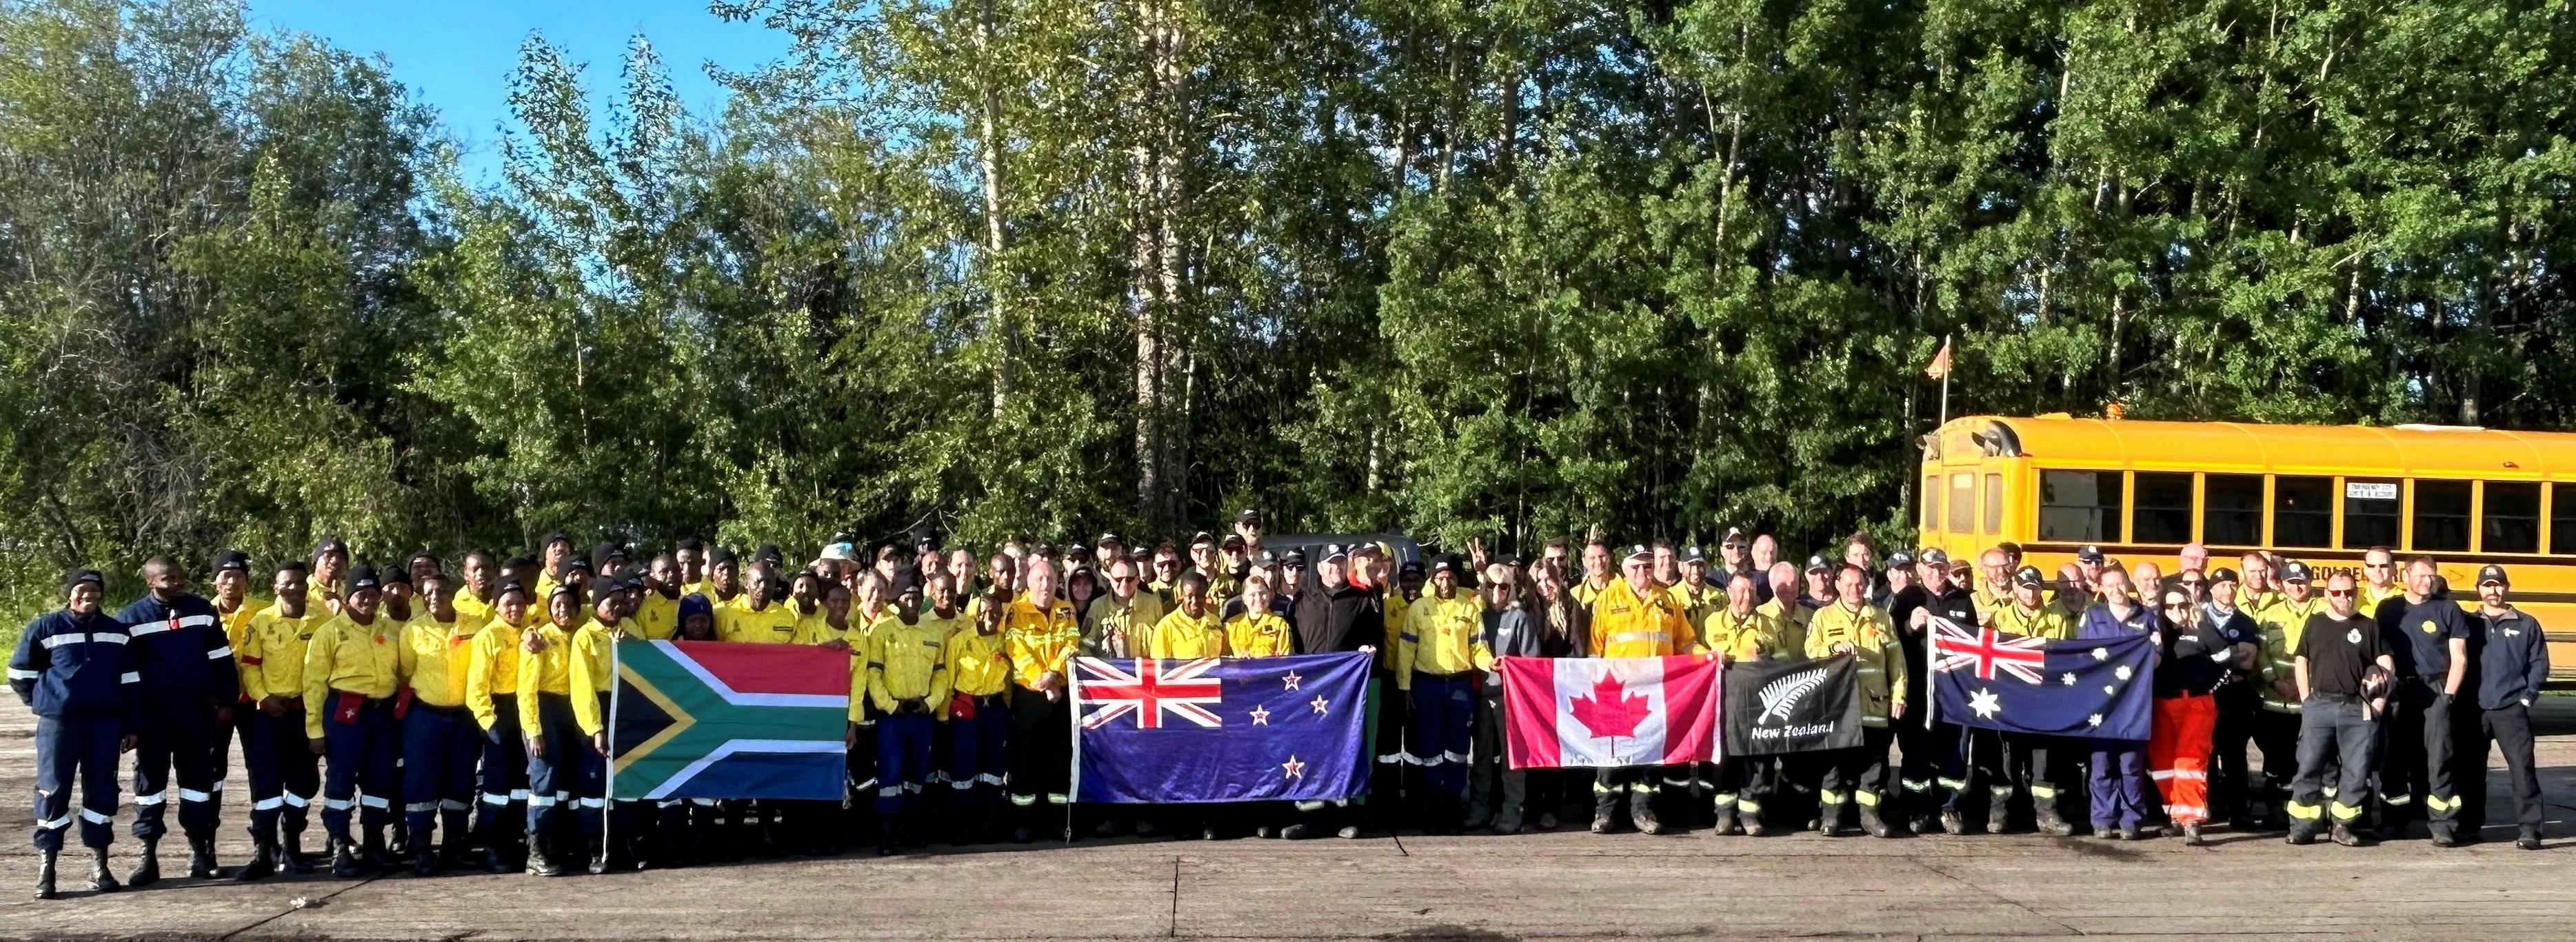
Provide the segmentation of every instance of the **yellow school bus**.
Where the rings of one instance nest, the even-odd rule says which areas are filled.
[[[2548,629],[2554,680],[2576,683],[2576,434],[2516,432],[2456,426],[2313,426],[2094,419],[2052,414],[2033,417],[1970,416],[1951,420],[1924,439],[1918,508],[1921,542],[1963,559],[2006,541],[2023,547],[2025,561],[2052,575],[2088,543],[2130,565],[2149,559],[2171,574],[2184,544],[2202,542],[2217,566],[2237,567],[2234,557],[2259,548],[2309,563],[2319,583],[2332,571],[2355,573],[2368,549],[2386,546],[2399,556],[2432,555],[2456,597],[2475,607],[2475,571],[2490,562],[2507,567],[2514,601]]]

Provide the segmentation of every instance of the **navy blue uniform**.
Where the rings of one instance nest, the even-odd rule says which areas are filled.
[[[2413,803],[2420,795],[2429,826],[2439,838],[2449,836],[2462,805],[2455,784],[2453,696],[2443,692],[2451,664],[2449,643],[2456,639],[2464,642],[2478,634],[2466,613],[2439,587],[2422,601],[2410,603],[2402,595],[2384,601],[2378,611],[2383,640],[2395,664],[2395,682],[2389,701],[2387,721],[2381,724],[2384,741],[2380,788],[2383,826],[2394,828],[2410,813]],[[2463,690],[2474,694],[2476,682],[2473,669],[2463,679]]]
[[[142,683],[134,780],[137,814],[131,830],[137,838],[154,841],[168,832],[164,823],[169,802],[175,797],[180,803],[180,826],[190,839],[213,837],[217,823],[215,752],[224,742],[216,711],[233,706],[239,695],[238,673],[221,620],[211,603],[191,594],[166,603],[149,593],[115,615],[131,639],[129,655]]]
[[[78,615],[64,609],[38,616],[25,630],[7,668],[11,687],[38,717],[35,739],[37,754],[34,847],[44,851],[59,851],[72,816],[69,789],[76,769],[82,790],[80,816],[82,844],[105,849],[113,840],[112,820],[118,804],[117,758],[121,740],[136,723],[140,677],[132,668],[128,635],[117,620],[104,614]]]

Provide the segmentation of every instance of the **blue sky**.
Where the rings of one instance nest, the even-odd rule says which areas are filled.
[[[710,13],[704,0],[416,0],[394,4],[340,0],[251,0],[251,16],[256,28],[304,31],[361,55],[383,54],[393,73],[422,102],[435,108],[449,133],[460,142],[468,176],[487,181],[499,178],[498,127],[507,119],[507,78],[525,38],[538,31],[586,67],[582,74],[596,105],[614,88],[628,42],[639,33],[648,39],[669,69],[674,88],[695,114],[712,114],[723,102],[725,93],[706,76],[706,63],[739,71],[785,54],[789,37],[753,22],[727,22]]]

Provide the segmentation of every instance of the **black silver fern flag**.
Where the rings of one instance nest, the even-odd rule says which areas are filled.
[[[1863,746],[1862,717],[1855,657],[1844,655],[1820,660],[1788,662],[1740,662],[1727,664],[1723,685],[1724,754],[1730,756],[1759,756]]]

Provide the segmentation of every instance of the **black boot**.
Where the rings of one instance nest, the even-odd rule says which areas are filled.
[[[468,813],[460,811],[444,811],[440,814],[438,863],[441,868],[460,868],[466,865],[469,842]]]
[[[207,837],[191,837],[189,841],[190,847],[189,876],[194,879],[215,879],[221,876],[220,870],[215,861],[215,851],[213,838]]]
[[[1733,801],[1716,806],[1709,835],[1713,837],[1740,833],[1741,829],[1737,819],[1737,806]]]
[[[440,857],[428,841],[416,836],[410,842],[413,848],[414,863],[412,869],[415,876],[426,877],[438,875],[440,868]]]
[[[1596,785],[1594,815],[1590,830],[1595,834],[1608,834],[1615,828],[1620,792],[1605,786]]]
[[[585,870],[592,875],[602,875],[610,871],[609,848],[602,837],[587,837],[586,841],[590,850],[590,856]]]
[[[312,874],[316,868],[314,862],[301,848],[301,832],[287,831],[284,836],[280,852],[280,862],[285,871],[292,874]]]
[[[1951,835],[1960,835],[1965,833],[1965,825],[1963,817],[1954,809],[1943,809],[1939,815],[1939,827],[1942,832]]]
[[[240,882],[250,882],[266,878],[275,874],[277,852],[274,843],[258,842],[255,847],[253,859],[235,872],[233,879]]]
[[[344,879],[354,879],[361,875],[361,871],[355,850],[349,840],[343,837],[333,836],[328,843],[331,862],[331,872],[333,876]]]
[[[109,864],[109,849],[105,847],[92,848],[94,861],[91,876],[91,887],[94,892],[103,893],[117,892],[121,887],[111,871]]]
[[[2073,826],[2064,821],[2052,799],[2041,799],[2034,797],[2034,816],[2037,828],[2043,834],[2060,837],[2069,836],[2075,832]]]
[[[39,860],[39,868],[36,881],[35,898],[41,900],[49,900],[57,898],[57,861],[59,850],[41,850]]]
[[[1653,800],[1658,793],[1656,789],[1645,787],[1632,787],[1629,802],[1630,817],[1639,832],[1648,835],[1660,834],[1661,830]]]
[[[365,828],[360,860],[363,870],[370,876],[382,875],[398,868],[397,858],[389,853],[386,841],[385,828],[381,825],[372,825]]]
[[[546,849],[543,835],[531,833],[527,835],[527,864],[525,870],[530,875],[549,877],[561,876],[564,872],[561,866],[550,859]]]
[[[1885,838],[1894,836],[1894,831],[1887,825],[1877,805],[1864,803],[1859,807],[1859,818],[1862,831],[1872,837]]]
[[[1991,788],[1986,831],[1990,834],[2001,834],[2009,831],[2012,791],[2008,788]]]
[[[138,888],[148,886],[158,881],[160,877],[157,854],[158,837],[144,840],[142,852],[137,864],[127,877],[126,884]]]
[[[899,843],[896,833],[895,823],[890,817],[879,820],[879,835],[877,843],[877,854],[882,857],[896,855],[899,851]]]
[[[1816,830],[1818,834],[1829,837],[1842,836],[1840,821],[1846,805],[1840,802],[1821,802],[1819,806]]]

